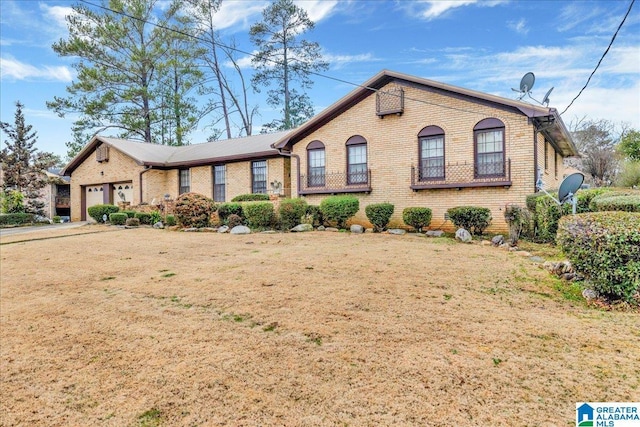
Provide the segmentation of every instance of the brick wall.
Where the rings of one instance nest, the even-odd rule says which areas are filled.
[[[526,196],[535,190],[534,137],[533,127],[522,114],[407,86],[403,88],[405,92],[405,109],[403,115],[390,115],[380,119],[376,114],[376,95],[369,96],[293,146],[293,153],[300,157],[300,174],[306,174],[307,168],[306,146],[315,139],[324,142],[326,157],[326,173],[345,172],[347,163],[345,142],[353,135],[362,135],[367,141],[368,166],[371,170],[371,194],[356,193],[360,200],[360,210],[353,222],[367,224],[364,207],[370,203],[391,202],[396,206],[391,225],[402,226],[401,212],[405,207],[418,206],[430,207],[433,211],[432,227],[453,228],[451,222],[443,224],[445,211],[451,207],[465,205],[476,205],[490,208],[494,219],[490,231],[495,232],[508,230],[503,218],[504,207],[508,203],[514,203],[524,206]],[[441,127],[445,133],[445,163],[474,162],[474,126],[484,118],[499,118],[505,125],[505,159],[511,159],[511,187],[488,187],[413,191],[410,187],[411,181],[411,167],[418,164],[418,134],[425,126],[434,125]],[[307,201],[312,204],[318,204],[327,195],[307,195]],[[538,137],[535,146],[540,154],[544,138]],[[298,195],[297,180],[292,179],[293,194]],[[298,173],[298,162],[293,160],[293,176]],[[560,179],[563,171],[560,163]],[[388,89],[394,82],[383,89]]]

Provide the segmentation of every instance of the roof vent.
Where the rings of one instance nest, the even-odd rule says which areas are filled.
[[[404,92],[402,88],[393,88],[380,90],[376,94],[376,112],[378,116],[382,118],[386,115],[394,114],[401,115],[404,110]]]
[[[96,148],[96,161],[101,163],[103,162],[107,162],[109,159],[109,147],[103,144]]]

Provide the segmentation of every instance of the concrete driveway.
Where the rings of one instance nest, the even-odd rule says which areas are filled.
[[[22,234],[25,234],[40,231],[52,229],[64,229],[75,228],[87,225],[89,223],[85,221],[80,221],[78,222],[71,222],[58,224],[54,224],[33,226],[22,227],[8,228],[4,228],[0,229],[0,237]]]

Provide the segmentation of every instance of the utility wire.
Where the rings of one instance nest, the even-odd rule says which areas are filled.
[[[573,99],[569,104],[560,114],[561,115],[565,113],[577,99],[588,86],[592,78],[610,49],[619,32],[626,20],[636,0],[632,0],[626,13],[618,27],[615,32],[608,46],[602,55],[593,71],[591,73],[585,84],[579,92]]]

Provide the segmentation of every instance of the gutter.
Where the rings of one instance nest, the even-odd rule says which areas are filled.
[[[139,204],[142,204],[143,200],[143,190],[142,183],[143,179],[142,175],[147,172],[151,170],[154,166],[149,166],[147,165],[139,174],[139,184],[138,182],[139,190]]]

